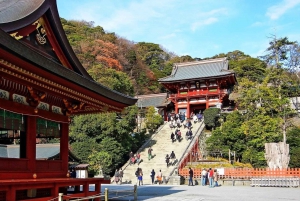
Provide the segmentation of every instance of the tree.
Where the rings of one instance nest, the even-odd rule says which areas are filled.
[[[134,91],[133,86],[129,77],[124,73],[110,68],[106,68],[102,65],[97,65],[88,71],[90,73],[94,80],[109,88],[117,91],[121,93],[133,96],[134,95]]]
[[[89,165],[89,170],[91,173],[95,174],[100,171],[100,167],[104,173],[109,173],[110,171],[110,166],[112,166],[112,157],[108,152],[104,151],[97,151],[93,150],[91,154],[88,157]]]
[[[265,55],[260,57],[264,60],[271,66],[279,68],[283,67],[283,65],[284,61],[288,59],[288,52],[290,48],[290,46],[294,44],[296,42],[293,42],[289,41],[287,37],[277,39],[276,36],[271,36],[272,40],[269,43],[270,46],[268,47],[266,51],[269,52]]]
[[[212,128],[216,127],[217,124],[220,111],[220,109],[218,108],[209,108],[205,110],[204,109],[203,115],[204,113],[204,122],[207,127]]]
[[[240,162],[242,159],[242,155],[246,148],[246,140],[245,135],[242,130],[241,126],[244,120],[244,116],[237,111],[234,111],[234,112],[227,115],[225,121],[222,126],[223,127],[219,127],[212,131],[212,135],[206,140],[207,148],[208,150],[213,152],[217,151],[221,151],[224,158],[228,158],[228,150],[234,150],[236,153],[236,157]]]
[[[239,81],[244,78],[246,78],[251,81],[253,81],[262,82],[264,78],[266,75],[266,63],[260,60],[255,58],[247,57],[247,58],[240,60],[231,60],[229,63],[230,68],[232,71],[233,69],[236,74],[238,81]]]
[[[287,144],[289,144],[290,150],[290,160],[289,167],[293,168],[297,168],[300,167],[300,134],[300,129],[294,127],[289,130],[287,134]]]
[[[146,115],[146,124],[147,130],[148,128],[151,132],[155,131],[153,130],[159,127],[157,126],[160,126],[163,122],[163,117],[158,114],[157,113],[155,110],[154,106],[151,106],[147,108]]]

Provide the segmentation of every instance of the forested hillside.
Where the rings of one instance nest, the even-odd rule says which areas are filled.
[[[254,58],[238,50],[226,53],[220,53],[210,58],[227,57],[229,61],[229,69],[235,71],[238,82],[232,97],[239,110],[227,115],[222,114],[213,118],[215,121],[211,137],[207,141],[207,150],[211,152],[223,152],[223,157],[228,158],[228,149],[235,151],[238,160],[245,163],[249,163],[255,167],[266,167],[266,161],[264,155],[264,143],[283,141],[284,133],[290,146],[290,152],[291,156],[290,167],[300,167],[300,134],[299,124],[294,123],[298,116],[297,111],[300,105],[298,101],[292,102],[297,110],[291,109],[290,98],[299,96],[300,92],[299,83],[300,48],[298,42],[289,40],[285,37],[271,40],[265,54],[258,58]],[[178,56],[166,50],[158,44],[143,42],[137,42],[129,41],[113,33],[107,33],[101,26],[94,26],[92,22],[78,21],[69,21],[61,18],[63,27],[74,50],[83,65],[95,80],[110,88],[129,95],[147,94],[163,92],[164,90],[157,81],[160,78],[170,75],[173,63],[177,63],[201,59],[188,56]],[[138,107],[127,108],[126,114],[122,120],[116,119],[115,114],[101,114],[86,116],[75,116],[70,127],[70,141],[72,150],[82,161],[90,163],[96,172],[99,161],[106,161],[102,168],[108,173],[112,173],[114,169],[126,161],[128,152],[137,150],[145,139],[144,131],[138,134],[133,132],[136,125],[135,118],[138,112]]]
[[[143,42],[135,43],[119,36],[114,33],[106,33],[103,28],[99,26],[94,26],[92,22],[67,20],[61,19],[62,24],[66,34],[78,58],[95,80],[117,91],[130,95],[156,93],[162,92],[163,90],[157,81],[159,78],[167,76],[171,73],[173,62],[180,62],[191,61],[194,59],[189,56],[177,56],[173,53],[169,52],[158,44]]]

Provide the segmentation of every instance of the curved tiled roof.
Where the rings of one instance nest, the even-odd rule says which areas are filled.
[[[0,23],[7,23],[19,20],[29,15],[39,8],[44,2],[46,0],[1,0],[0,3]]]
[[[63,78],[80,86],[90,90],[98,94],[115,101],[128,105],[133,105],[136,103],[137,99],[131,97],[126,95],[110,89],[106,87],[75,72],[48,58],[25,45],[19,41],[16,40],[8,34],[4,32],[0,29],[0,48],[4,48],[16,55],[28,61],[53,74]]]
[[[56,0],[0,0],[0,47],[8,50],[14,54],[34,64],[47,71],[64,78],[69,81],[75,83],[79,86],[83,87],[111,100],[127,105],[133,105],[138,100],[129,96],[115,91],[95,82],[83,67],[79,61],[69,43],[62,27],[57,9]],[[60,46],[64,54],[72,66],[73,71],[48,58],[47,58],[35,50],[30,48],[19,41],[16,40],[5,32],[11,32],[27,26],[31,24],[42,16],[46,16],[48,20],[56,39]],[[22,5],[24,10],[17,13],[18,9],[22,9]]]
[[[170,76],[169,76],[159,79],[159,82],[170,82],[188,80],[202,78],[207,78],[224,76],[228,75],[233,74],[233,72],[228,70],[228,61],[224,58],[218,59],[205,60],[199,61],[182,63],[178,63],[174,64],[173,70]]]
[[[157,107],[162,106],[164,106],[169,103],[168,99],[167,98],[167,93],[162,93],[158,94],[156,94],[140,95],[135,97],[138,98],[138,102],[136,104],[139,108],[143,108],[151,106]]]

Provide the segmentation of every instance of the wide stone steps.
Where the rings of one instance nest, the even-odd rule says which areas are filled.
[[[136,180],[135,172],[138,167],[142,168],[143,174],[143,184],[151,184],[150,172],[154,169],[157,174],[161,169],[163,176],[169,176],[170,172],[174,169],[175,166],[171,166],[167,167],[165,160],[166,154],[170,154],[173,150],[175,154],[178,161],[181,158],[189,144],[190,144],[190,140],[185,140],[185,134],[188,129],[180,128],[183,138],[180,142],[176,141],[172,143],[170,137],[172,132],[175,132],[175,129],[170,129],[167,122],[163,127],[151,140],[140,153],[142,161],[140,164],[129,165],[125,168],[123,168],[124,173],[123,178],[123,183],[128,183],[135,184],[137,179]],[[148,162],[148,150],[151,145],[153,150],[152,152],[153,158]],[[197,123],[193,125],[192,129],[194,136],[201,124]]]

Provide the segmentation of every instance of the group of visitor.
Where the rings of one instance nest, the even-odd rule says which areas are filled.
[[[169,166],[170,165],[175,165],[176,161],[176,157],[174,151],[172,151],[170,155],[168,153],[165,158],[165,160],[168,168]]]
[[[116,169],[114,176],[115,177],[114,180],[116,183],[116,184],[120,184],[121,185],[122,184],[123,172],[122,168],[118,169],[120,170]]]
[[[209,185],[210,188],[217,187],[219,186],[218,181],[218,173],[216,169],[214,170],[211,168],[210,168],[207,170],[204,168],[201,173],[201,180],[202,186],[206,186],[206,185],[208,181]],[[193,182],[194,174],[194,173],[191,167],[189,167],[189,186],[194,186]]]
[[[162,182],[162,173],[160,169],[156,177],[157,180],[156,180],[158,184],[161,184]],[[150,171],[150,175],[152,183],[153,184],[155,184],[155,176],[156,174],[153,168],[151,172]]]
[[[170,137],[172,142],[172,143],[176,141],[176,139],[179,143],[182,139],[181,132],[179,129],[176,129],[175,132],[175,134],[172,132]]]
[[[207,170],[204,168],[201,173],[201,180],[202,186],[206,186],[206,185],[208,181],[209,187],[213,188],[211,187],[217,187],[219,186],[218,181],[218,173],[216,169],[214,170],[211,168],[210,168]]]
[[[135,173],[135,175],[137,178],[137,184],[140,185],[138,186],[143,185],[143,174],[142,169],[138,167]]]
[[[138,152],[135,154],[132,153],[134,152],[130,152],[129,156],[130,160],[130,164],[129,162],[130,165],[138,164],[139,165],[141,161],[140,153]]]

